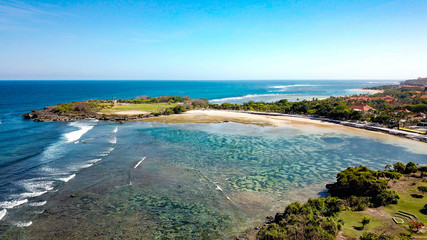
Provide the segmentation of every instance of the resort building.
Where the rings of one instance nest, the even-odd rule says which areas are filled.
[[[370,106],[366,104],[360,104],[358,105],[353,105],[349,107],[351,109],[357,111],[362,111],[366,112],[370,110],[376,110]]]

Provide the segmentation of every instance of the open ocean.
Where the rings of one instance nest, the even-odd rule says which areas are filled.
[[[404,139],[390,140],[386,137],[378,138],[358,133],[311,128],[307,130],[290,127],[263,127],[233,123],[209,124],[171,124],[132,122],[121,124],[111,122],[89,121],[40,123],[22,119],[21,114],[59,103],[92,99],[129,98],[144,95],[152,96],[171,95],[210,99],[212,103],[259,101],[275,101],[285,98],[291,101],[353,94],[352,89],[395,83],[396,81],[288,81],[0,81],[0,237],[30,236],[34,239],[59,238],[66,236],[76,239],[87,238],[143,238],[224,239],[231,238],[262,222],[266,216],[281,210],[291,201],[315,196],[324,189],[324,184],[333,181],[337,172],[347,167],[363,164],[378,169],[398,161],[427,164],[426,144]],[[144,158],[137,169],[133,167]]]

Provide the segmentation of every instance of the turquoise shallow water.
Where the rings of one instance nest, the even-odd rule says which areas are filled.
[[[94,127],[82,136],[85,143],[70,143],[69,156],[80,154],[78,158],[83,164],[90,162],[92,158],[101,159],[92,166],[83,169],[57,192],[41,195],[49,199],[45,206],[32,206],[31,211],[44,208],[48,210],[38,215],[29,215],[24,222],[33,221],[31,226],[19,229],[22,234],[42,239],[64,237],[80,239],[85,236],[101,238],[207,239],[224,239],[231,238],[262,222],[265,216],[274,214],[291,201],[302,200],[321,194],[325,184],[334,180],[336,173],[347,167],[362,164],[375,169],[382,169],[386,164],[399,161],[406,162],[410,161],[427,164],[427,154],[422,154],[424,144],[399,138],[392,143],[380,138],[333,129],[323,129],[309,132],[293,127],[264,127],[234,123],[208,124],[184,124],[136,123],[117,124],[97,122]],[[406,145],[419,149],[420,153],[411,153]],[[98,149],[104,147],[106,151],[92,152],[94,145]],[[69,198],[70,194],[76,194],[76,198]],[[133,168],[145,157],[138,167]],[[89,122],[80,124],[93,125]]]
[[[273,214],[291,201],[315,196],[324,189],[325,183],[332,181],[336,173],[346,167],[361,164],[377,168],[396,161],[426,163],[425,144],[390,137],[382,138],[340,131],[328,131],[309,126],[273,128],[231,123],[215,124],[181,124],[169,125],[149,123],[132,123],[120,124],[94,121],[39,123],[22,119],[21,113],[63,102],[88,99],[128,98],[143,95],[178,95],[196,98],[204,97],[214,102],[242,102],[252,100],[272,101],[287,98],[291,100],[352,94],[351,89],[385,84],[393,81],[287,81],[24,81],[20,82],[0,81],[0,236],[17,233],[41,239],[71,237],[79,239],[86,235],[95,238],[115,237],[132,238],[137,235],[146,238],[227,238],[238,234],[264,220],[265,216]],[[133,167],[145,156],[147,157],[137,169]],[[70,198],[70,194],[76,194],[77,198]]]

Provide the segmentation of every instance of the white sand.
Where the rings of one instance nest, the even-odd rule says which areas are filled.
[[[218,110],[193,110],[181,114],[148,118],[141,121],[153,122],[174,123],[218,123],[227,121],[248,124],[254,124],[258,125],[269,126],[293,128],[298,130],[305,134],[345,134],[357,137],[372,138],[387,144],[397,145],[407,149],[413,153],[427,154],[426,143],[416,141],[379,132],[372,131],[345,126],[328,122],[300,117],[258,115],[241,112]]]
[[[382,90],[366,89],[350,89],[350,91],[360,92],[369,93],[375,94],[377,93],[381,93],[384,91]]]

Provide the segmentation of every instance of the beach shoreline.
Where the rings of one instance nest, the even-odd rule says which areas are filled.
[[[345,121],[336,120],[311,116],[263,112],[234,111],[226,110],[192,110],[181,114],[169,115],[141,119],[138,121],[149,122],[155,122],[172,124],[181,123],[211,123],[234,122],[244,124],[250,124],[262,126],[267,126],[282,127],[291,126],[299,128],[303,127],[305,131],[314,130],[308,127],[318,127],[339,129],[345,131],[360,132],[366,134],[373,134],[378,136],[387,137],[403,138],[423,142],[427,142],[427,136],[395,129],[386,128],[369,123],[365,123]]]
[[[367,89],[349,89],[350,91],[357,92],[366,93],[373,94],[382,93],[383,91],[383,90]]]

